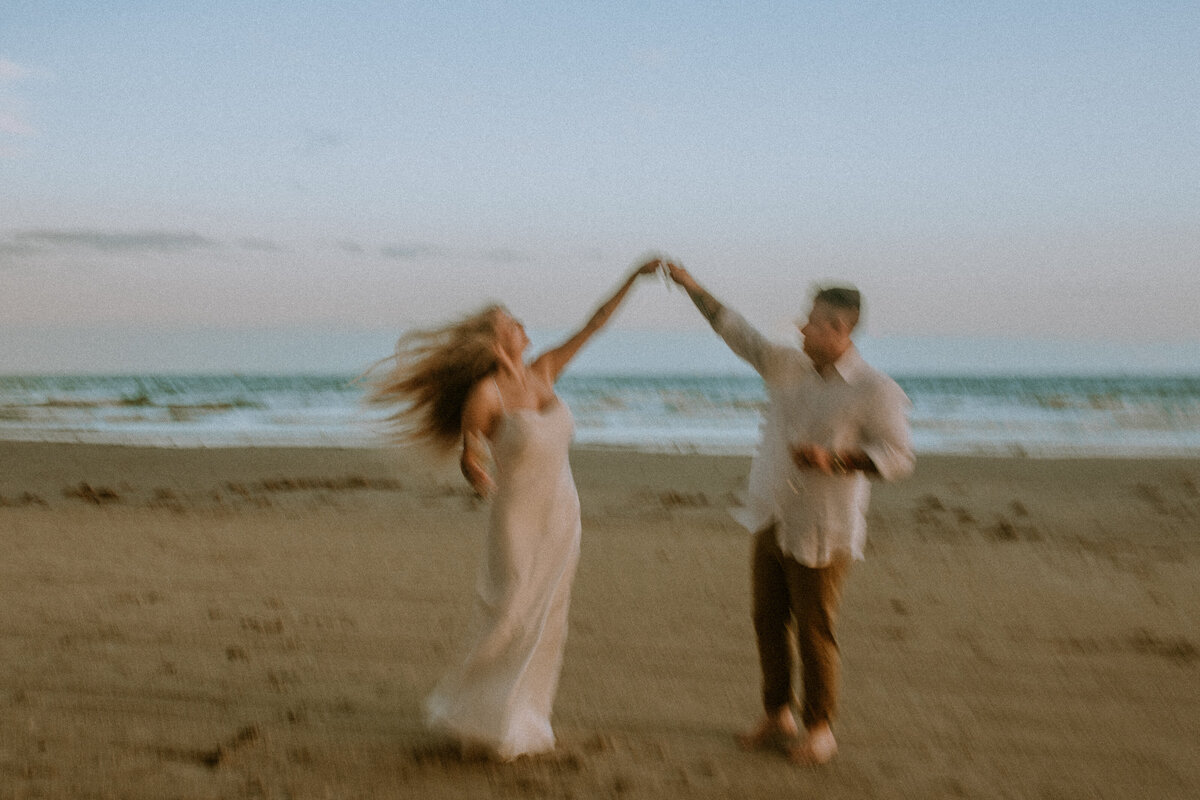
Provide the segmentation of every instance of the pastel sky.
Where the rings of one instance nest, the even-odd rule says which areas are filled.
[[[580,323],[640,255],[659,250],[680,259],[720,298],[775,333],[803,312],[811,284],[835,279],[856,283],[867,295],[871,336],[1054,339],[1134,345],[1200,343],[1200,7],[1196,2],[858,3],[794,2],[231,2],[5,0],[0,5],[0,370],[154,365],[162,342],[194,341],[198,366],[221,366],[221,349],[282,337],[391,336],[405,326],[437,322],[498,298],[538,329],[560,329]],[[622,311],[618,328],[698,332],[703,325],[686,299],[650,281]],[[170,354],[187,369],[187,347]],[[228,363],[256,363],[251,352]]]

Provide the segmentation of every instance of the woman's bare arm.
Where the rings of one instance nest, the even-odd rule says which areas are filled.
[[[481,381],[472,388],[464,405],[462,417],[462,451],[460,459],[460,468],[464,477],[480,496],[487,497],[495,488],[494,480],[487,470],[486,457],[488,450],[488,441],[494,432],[500,410],[498,391],[491,381]]]
[[[609,320],[640,276],[655,272],[662,266],[662,261],[656,258],[647,261],[632,271],[618,289],[596,310],[588,321],[575,333],[564,342],[540,355],[530,366],[552,385],[567,365],[594,334],[598,332]]]

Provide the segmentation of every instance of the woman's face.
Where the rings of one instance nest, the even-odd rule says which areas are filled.
[[[497,346],[512,358],[519,359],[530,342],[526,334],[523,324],[505,311],[501,310],[496,313],[495,331]]]

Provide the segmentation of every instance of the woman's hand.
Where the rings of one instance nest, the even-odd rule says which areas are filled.
[[[664,267],[665,263],[662,258],[655,257],[636,267],[631,276],[633,278],[658,272]]]
[[[496,485],[488,469],[487,465],[490,460],[490,453],[480,434],[476,433],[467,433],[464,438],[464,447],[460,463],[460,468],[464,477],[480,497],[487,499],[495,491]]]

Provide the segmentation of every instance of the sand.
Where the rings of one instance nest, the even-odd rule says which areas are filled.
[[[840,624],[845,676],[837,760],[822,768],[798,768],[776,753],[742,753],[733,738],[759,714],[758,679],[748,608],[748,535],[726,513],[747,469],[745,458],[577,450],[572,457],[584,512],[584,542],[554,723],[561,745],[554,756],[503,764],[461,759],[421,727],[419,708],[465,630],[486,511],[450,470],[427,472],[397,451],[321,449],[145,449],[103,446],[0,443],[0,798],[649,798],[653,797],[986,798],[1195,798],[1200,779],[1200,464],[1193,460],[1053,460],[923,457],[913,478],[874,490],[867,557],[850,575]]]

